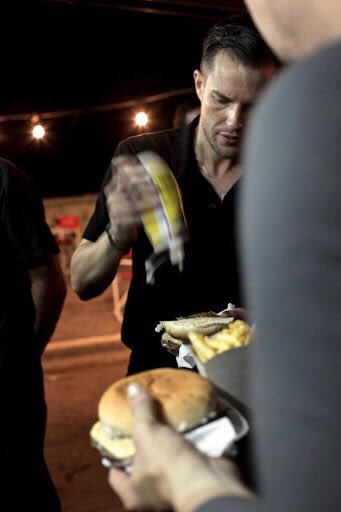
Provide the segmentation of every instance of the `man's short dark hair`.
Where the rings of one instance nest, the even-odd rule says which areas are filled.
[[[244,16],[233,16],[229,18],[221,20],[212,27],[206,35],[203,45],[203,50],[201,64],[202,71],[206,68],[211,69],[216,55],[221,51],[226,52],[230,57],[246,66],[257,69],[275,60],[273,55],[269,48],[262,38],[250,17],[246,15]]]

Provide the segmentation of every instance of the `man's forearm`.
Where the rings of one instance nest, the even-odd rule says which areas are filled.
[[[87,240],[83,240],[73,256],[71,264],[71,284],[73,289],[82,300],[88,300],[101,294],[111,283],[115,277],[119,263],[124,253],[112,246],[106,233],[104,232],[95,243]]]

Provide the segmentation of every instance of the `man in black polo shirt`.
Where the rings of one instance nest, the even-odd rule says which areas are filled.
[[[110,169],[107,174],[93,215],[84,233],[82,241],[72,260],[72,284],[81,299],[87,300],[100,294],[114,279],[121,256],[133,246],[133,276],[127,300],[122,330],[122,340],[132,351],[128,374],[155,367],[176,366],[176,359],[161,347],[160,335],[154,332],[158,321],[210,310],[218,311],[224,309],[229,301],[240,307],[242,303],[238,278],[238,260],[235,241],[235,205],[241,171],[238,162],[241,131],[248,109],[274,69],[273,57],[248,17],[222,20],[210,30],[204,42],[201,69],[194,71],[194,80],[197,94],[201,103],[201,116],[186,127],[127,139],[119,145],[115,154],[134,154],[143,150],[154,150],[165,159],[176,178],[181,190],[190,239],[185,246],[184,270],[180,272],[167,262],[157,270],[154,285],[146,284],[145,263],[152,249],[145,233],[123,224],[111,225],[109,238],[105,230],[109,220],[103,188],[113,176]]]
[[[10,162],[0,159],[0,405],[1,409],[0,438],[1,442],[0,457],[1,509],[5,502],[8,510],[30,510],[56,512],[60,510],[59,500],[44,459],[44,441],[46,422],[43,379],[40,357],[56,325],[65,296],[66,290],[58,259],[58,248],[46,223],[42,204],[33,191],[31,181]],[[25,481],[18,486],[18,473],[23,464],[27,470]]]

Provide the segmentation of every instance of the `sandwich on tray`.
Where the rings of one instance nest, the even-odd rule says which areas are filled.
[[[171,353],[177,356],[178,355],[180,346],[184,343],[189,342],[189,333],[194,331],[203,335],[209,336],[218,332],[227,327],[234,319],[233,317],[223,317],[213,312],[206,313],[201,313],[186,317],[182,317],[172,321],[162,321],[156,326],[155,331],[158,332],[164,331],[161,338],[161,345]]]

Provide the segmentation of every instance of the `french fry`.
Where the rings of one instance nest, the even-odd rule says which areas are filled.
[[[237,341],[235,337],[229,334],[225,334],[224,336],[220,337],[216,336],[214,339],[207,336],[205,338],[204,342],[210,347],[218,350],[225,347],[225,350],[229,348],[230,346],[234,346],[234,343]]]
[[[250,343],[252,336],[250,328],[243,320],[237,320],[230,323],[227,327],[211,336],[206,336],[194,331],[189,333],[189,339],[197,356],[203,364],[216,355],[228,350],[244,346]]]
[[[189,338],[196,352],[200,352],[199,353],[206,358],[206,360],[211,358],[215,355],[215,351],[210,347],[205,344],[204,340],[205,336],[195,332],[191,332],[190,334],[189,332]]]

